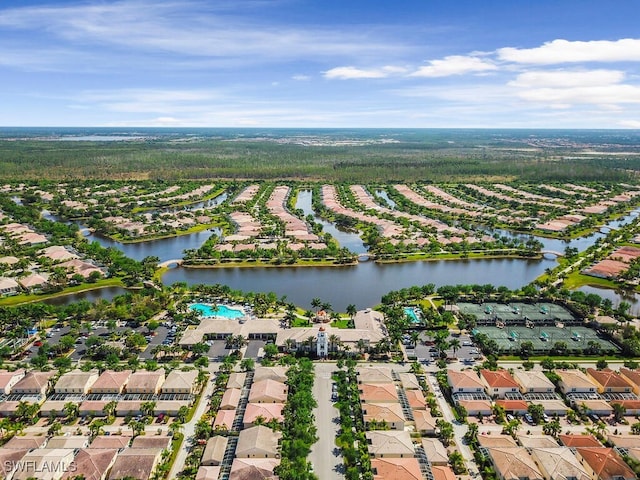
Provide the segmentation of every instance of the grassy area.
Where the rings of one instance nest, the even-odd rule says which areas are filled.
[[[347,319],[342,319],[335,321],[331,322],[331,325],[336,328],[345,329],[349,328],[349,323],[351,322]]]
[[[542,255],[530,256],[524,256],[519,254],[512,250],[503,250],[493,251],[489,250],[482,252],[464,252],[456,253],[452,252],[432,253],[414,253],[405,255],[399,254],[398,258],[378,258],[375,262],[382,263],[396,263],[420,261],[432,261],[449,260],[472,259],[513,258],[539,259]]]
[[[119,287],[124,287],[121,278],[110,278],[101,280],[94,283],[85,283],[75,286],[66,288],[62,291],[48,294],[24,294],[7,297],[0,299],[0,305],[5,306],[10,306],[25,303],[42,301],[67,295],[81,292],[116,286]]]
[[[333,259],[313,259],[309,260],[298,260],[292,264],[286,262],[276,263],[272,260],[266,261],[261,261],[249,260],[199,264],[187,263],[183,264],[183,267],[188,268],[247,268],[258,267],[262,268],[297,267],[315,267],[319,266],[328,267],[341,267],[349,265],[354,265],[358,262],[344,264],[346,263],[339,264],[335,263]]]
[[[105,235],[115,241],[125,244],[129,244],[146,242],[148,241],[164,239],[196,233],[212,228],[222,226],[223,224],[219,222],[214,223],[204,224],[199,224],[184,230],[179,230],[174,233],[157,235],[149,235],[133,238],[123,237],[121,234]]]
[[[292,323],[291,327],[308,327],[312,325],[311,321],[306,318],[301,318],[297,317]]]
[[[587,285],[600,286],[613,289],[620,288],[618,284],[612,280],[595,277],[582,274],[578,271],[574,271],[569,274],[563,283],[565,287],[571,290]]]

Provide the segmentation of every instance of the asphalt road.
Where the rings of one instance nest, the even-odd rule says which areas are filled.
[[[344,478],[342,473],[343,463],[343,457],[335,444],[335,440],[339,427],[339,412],[331,401],[332,385],[331,373],[336,368],[334,363],[315,363],[315,379],[313,389],[313,394],[319,406],[314,410],[315,420],[319,440],[312,446],[309,461],[314,465],[314,472],[320,480],[339,480]]]

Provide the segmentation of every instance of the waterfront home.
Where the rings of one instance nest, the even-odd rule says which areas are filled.
[[[111,370],[105,370],[93,384],[91,387],[90,392],[94,394],[120,394],[123,392],[132,373],[132,370],[115,371]]]
[[[447,373],[448,382],[451,387],[452,394],[461,393],[475,393],[484,392],[486,386],[478,376],[474,370],[461,370],[461,371],[449,369]]]
[[[250,389],[248,402],[253,403],[282,403],[286,402],[288,391],[288,386],[281,382],[274,380],[267,379],[254,382]]]
[[[94,369],[88,371],[76,370],[63,374],[56,383],[54,389],[55,393],[72,394],[87,394],[90,390],[92,385],[98,380],[99,376],[98,370]]]
[[[501,370],[493,371],[485,369],[480,370],[482,382],[484,381],[486,393],[493,398],[505,398],[505,394],[519,392],[520,388],[520,384],[515,380],[507,370]]]
[[[570,369],[566,370],[561,370],[555,371],[560,378],[559,387],[563,394],[578,393],[597,393],[597,387],[589,377],[581,371],[576,369]]]
[[[215,435],[208,440],[200,464],[206,466],[218,466],[222,463],[228,443],[228,437],[219,435]]]
[[[29,291],[39,288],[46,284],[48,280],[43,276],[37,273],[33,273],[25,277],[18,279],[18,283],[24,290]]]
[[[387,458],[391,457],[402,458],[415,457],[415,449],[409,432],[405,431],[400,431],[392,430],[390,431],[371,431],[365,432],[369,453],[372,458]]]
[[[544,480],[544,475],[524,447],[495,447],[486,449],[497,473],[499,480],[520,480],[524,478],[531,480]]]
[[[103,449],[85,448],[78,451],[74,459],[74,468],[70,471],[66,472],[62,479],[65,480],[70,480],[78,478],[83,478],[86,480],[106,480],[108,472],[115,462],[118,451],[115,449]]]
[[[76,254],[71,252],[64,246],[55,245],[46,248],[40,251],[39,257],[44,257],[49,259],[55,262],[60,262],[80,258]]]
[[[543,371],[537,370],[532,370],[528,371],[524,370],[515,370],[513,376],[520,386],[520,391],[522,394],[531,393],[551,393],[555,392],[555,386],[546,376]]]
[[[17,282],[13,278],[5,277],[0,277],[0,294],[5,295],[9,295],[14,294],[18,292],[19,286]]]
[[[531,454],[545,476],[545,478],[556,480],[591,480],[593,477],[593,473],[589,467],[581,463],[568,447],[556,447],[550,448],[531,448]]]
[[[26,371],[23,369],[18,369],[14,371],[0,370],[0,393],[7,395],[11,392],[12,387],[26,375]]]
[[[374,476],[374,480],[422,480],[423,476],[420,467],[419,461],[415,458],[373,458],[371,461],[371,466]]]
[[[126,393],[151,394],[159,394],[161,387],[165,380],[165,369],[159,369],[155,371],[137,371],[131,374],[128,381],[126,389]]]
[[[282,433],[265,426],[260,425],[242,430],[239,435],[235,454],[237,458],[279,458],[279,443],[282,437]]]
[[[599,480],[638,480],[635,474],[622,458],[613,448],[595,447],[579,447],[575,449],[576,454],[581,464],[589,466],[592,471],[596,474]]]
[[[587,368],[587,376],[596,384],[598,393],[630,393],[634,390],[632,384],[624,377],[618,373],[610,369],[597,370],[592,368]]]
[[[198,374],[198,370],[181,371],[183,370],[172,370],[166,378],[161,388],[161,393],[166,394],[191,394],[195,393],[196,385],[196,381]]]

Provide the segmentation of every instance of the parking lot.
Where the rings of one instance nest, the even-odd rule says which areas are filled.
[[[481,358],[482,355],[479,349],[474,345],[470,336],[466,334],[462,334],[458,336],[450,335],[446,340],[450,342],[455,339],[459,341],[460,347],[454,352],[452,348],[445,352],[449,358],[455,357],[460,360]],[[413,354],[420,361],[424,363],[430,363],[438,360],[438,354],[437,349],[430,338],[423,335],[414,350],[411,346],[406,346],[407,355],[411,357]]]

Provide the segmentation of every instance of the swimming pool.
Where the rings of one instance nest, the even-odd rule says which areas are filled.
[[[192,310],[200,312],[202,317],[222,317],[230,319],[242,318],[245,314],[243,310],[238,308],[231,308],[225,305],[220,304],[216,306],[213,306],[209,304],[196,303],[189,306],[190,310]]]
[[[411,323],[420,323],[420,320],[417,315],[414,309],[410,307],[405,307],[404,310],[405,314],[411,318]]]

